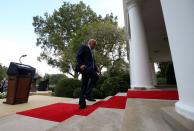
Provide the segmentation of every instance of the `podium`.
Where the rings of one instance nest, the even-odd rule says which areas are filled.
[[[35,74],[35,68],[31,67],[31,66],[18,63],[11,62],[9,67],[7,71],[8,77],[8,84],[7,95],[6,102],[3,103],[14,105],[12,104],[26,103],[28,102],[29,92],[30,92],[31,84],[33,78]]]

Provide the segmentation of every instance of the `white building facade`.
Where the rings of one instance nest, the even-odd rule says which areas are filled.
[[[154,68],[154,62],[160,62],[171,61],[173,62],[179,95],[179,101],[175,105],[176,111],[186,117],[190,119],[194,120],[194,0],[123,0],[125,22],[127,41],[129,45],[130,74],[131,76],[131,88],[153,88],[156,83],[156,78]]]

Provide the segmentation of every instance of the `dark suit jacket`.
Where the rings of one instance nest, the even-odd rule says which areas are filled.
[[[94,58],[92,57],[92,53],[90,49],[87,45],[82,44],[79,48],[77,52],[77,57],[76,55],[77,62],[76,71],[78,72],[85,73],[83,72],[88,73],[92,73],[93,71],[97,71],[97,67],[96,67]],[[80,66],[82,65],[85,65],[86,67],[84,71],[80,70]]]

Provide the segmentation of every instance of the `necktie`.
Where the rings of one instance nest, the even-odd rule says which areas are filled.
[[[93,64],[92,62],[93,66],[92,64],[94,70],[94,55],[92,50],[91,49],[92,58]]]

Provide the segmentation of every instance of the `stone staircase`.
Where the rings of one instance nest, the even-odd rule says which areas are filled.
[[[174,104],[174,101],[155,100],[137,99],[128,99],[127,101],[127,105],[125,111],[125,115],[123,119],[122,130],[123,131],[173,131],[172,129],[163,119],[160,108],[164,107],[171,106]]]
[[[100,108],[88,116],[78,116],[76,115],[69,119],[48,130],[46,131],[117,131],[121,130],[121,124],[118,123],[122,123],[124,112],[124,110],[120,109],[112,109],[104,108]]]
[[[176,112],[174,107],[166,107],[161,109],[163,118],[166,122],[167,123],[175,130],[178,131],[193,131],[194,129],[194,121],[187,119]]]
[[[194,131],[194,122],[185,118],[181,116],[177,113],[175,112],[174,107],[175,100],[167,100],[145,99],[128,99],[126,104],[126,108],[125,110],[121,109],[99,108],[91,114],[88,116],[75,116],[47,130],[48,131],[102,131]],[[116,94],[121,96],[126,94]]]
[[[177,102],[173,100],[169,100],[143,99],[128,99],[126,105],[125,113],[123,118],[122,129],[119,131],[194,131],[194,121],[188,119],[182,116],[175,111],[174,103]]]
[[[119,131],[123,128],[120,127],[122,126],[121,123],[123,123],[123,118],[125,111],[124,109],[118,109],[106,108],[102,108],[100,107],[92,113],[90,115],[86,116],[75,115],[72,117],[47,130],[48,131],[88,131]],[[126,96],[126,93],[119,93],[115,96]],[[76,99],[70,102],[71,103],[78,103],[78,99]],[[90,105],[94,104],[94,102],[88,102],[87,100],[87,104]],[[112,97],[110,96],[106,98],[103,100],[107,100]]]
[[[174,103],[177,101],[171,100],[166,100],[144,99],[132,99],[128,98],[125,109],[99,108],[89,115],[87,116],[74,115],[74,116],[60,123],[58,122],[54,122],[23,116],[18,116],[17,114],[10,116],[5,117],[2,119],[0,119],[0,131],[10,131],[10,129],[17,131],[76,131],[194,131],[194,122],[183,117],[176,113],[174,109]],[[67,103],[78,103],[78,99],[73,99]],[[118,93],[117,96],[125,96],[125,93]],[[90,105],[95,103],[86,101]],[[110,97],[105,98],[107,101]]]

